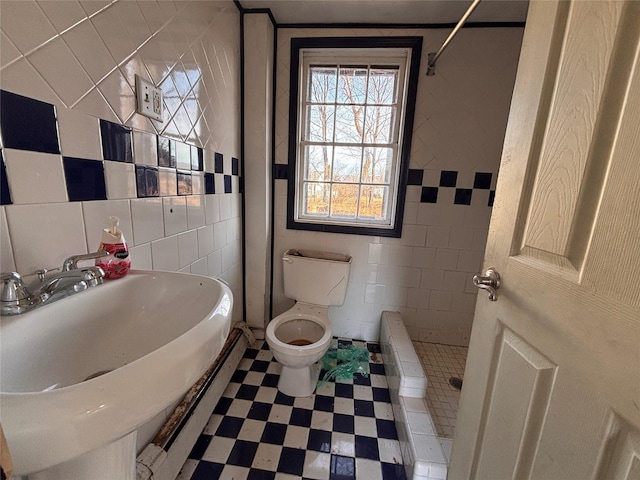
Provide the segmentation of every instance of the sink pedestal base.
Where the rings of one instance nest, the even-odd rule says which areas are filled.
[[[95,480],[135,480],[136,474],[136,430],[126,436],[107,445],[89,452],[77,458],[68,461],[46,470],[28,476],[28,480],[84,480],[88,479]]]

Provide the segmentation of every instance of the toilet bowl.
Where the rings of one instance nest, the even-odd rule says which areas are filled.
[[[276,317],[268,324],[265,337],[274,357],[282,366],[278,387],[279,391],[293,397],[305,397],[312,394],[317,383],[320,371],[320,366],[316,364],[323,356],[329,348],[332,337],[331,325],[329,321],[327,308],[297,303],[291,309]]]
[[[315,389],[320,371],[319,361],[329,348],[332,337],[332,330],[328,315],[328,307],[342,305],[345,299],[351,261],[351,257],[346,255],[315,251],[292,249],[284,253],[283,262],[284,290],[287,297],[298,301],[293,307],[273,319],[268,323],[265,333],[265,337],[274,357],[282,366],[278,387],[280,392],[293,397],[305,397],[311,395]]]

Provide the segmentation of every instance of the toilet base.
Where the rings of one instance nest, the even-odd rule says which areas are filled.
[[[320,371],[320,364],[317,362],[310,366],[301,368],[292,368],[283,365],[281,370],[280,377],[278,384],[278,390],[284,394],[293,397],[308,397],[314,393],[319,377]]]

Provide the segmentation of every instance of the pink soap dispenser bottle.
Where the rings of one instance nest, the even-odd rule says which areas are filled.
[[[124,277],[129,271],[131,265],[131,261],[126,241],[122,233],[118,228],[120,218],[110,215],[109,220],[110,227],[103,230],[102,239],[101,243],[98,249],[100,251],[107,251],[110,255],[97,259],[95,264],[103,269],[105,273],[105,278],[110,279],[116,279]]]

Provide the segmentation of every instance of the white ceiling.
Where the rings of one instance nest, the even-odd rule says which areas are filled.
[[[302,23],[325,24],[352,23],[400,24],[457,23],[471,4],[472,0],[239,0],[244,9],[269,8],[278,24],[297,24]],[[523,22],[526,18],[528,0],[483,0],[469,18],[467,22]]]

